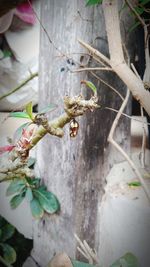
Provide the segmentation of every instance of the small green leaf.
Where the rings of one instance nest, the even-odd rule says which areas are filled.
[[[11,199],[10,204],[12,209],[14,209],[18,207],[22,202],[25,196],[24,194],[19,194],[15,196]]]
[[[129,28],[128,32],[130,33],[136,28],[140,25],[140,22],[138,21],[136,22]]]
[[[26,112],[32,121],[33,119],[34,121],[34,117],[32,111],[33,107],[32,106],[32,102],[29,102],[26,106]]]
[[[87,0],[86,3],[87,6],[92,5],[101,4],[102,2],[102,0]]]
[[[23,129],[27,129],[28,127],[31,123],[32,122],[28,122],[23,124],[15,131],[14,135],[14,139],[17,141],[20,139],[22,135]]]
[[[38,219],[43,217],[44,211],[39,202],[36,198],[32,198],[34,199],[30,202],[31,211],[34,218]]]
[[[0,246],[2,247],[3,252],[3,256],[6,262],[10,264],[14,263],[16,260],[16,253],[15,251],[10,245],[6,244],[1,244],[0,242]]]
[[[50,104],[48,105],[37,113],[40,114],[44,114],[48,112],[50,112],[56,109],[57,105],[53,104]]]
[[[15,232],[15,228],[11,225],[8,223],[1,228],[2,233],[0,239],[1,242],[4,242],[9,239],[13,236]]]
[[[31,200],[32,202],[33,196],[32,191],[30,187],[28,187],[26,191],[26,197],[30,203]]]
[[[80,82],[82,83],[80,84],[84,84],[91,89],[94,93],[95,95],[97,93],[97,89],[93,83],[89,81],[84,80]]]
[[[25,112],[11,112],[9,115],[9,117],[20,118],[25,118],[30,119],[29,115]]]
[[[34,167],[36,160],[35,158],[31,157],[29,157],[27,164],[28,168]]]
[[[121,267],[119,266],[126,267],[139,267],[139,264],[137,258],[131,253],[127,253],[123,256],[110,266],[111,267]]]
[[[9,50],[3,50],[3,56],[4,58],[11,57],[13,55],[11,51]]]
[[[15,180],[11,182],[7,189],[6,194],[8,196],[12,195],[16,193],[19,193],[26,185],[24,180],[19,179],[15,179]]]
[[[42,187],[41,187],[37,189],[35,189],[33,190],[34,194],[45,211],[51,214],[56,212],[60,210],[60,205],[58,200],[54,194],[50,192],[46,191],[46,189]]]
[[[141,183],[138,181],[134,181],[127,184],[130,186],[137,187],[141,186]]]

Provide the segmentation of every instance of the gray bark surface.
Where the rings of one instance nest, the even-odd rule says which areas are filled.
[[[84,116],[77,119],[80,125],[79,132],[76,138],[70,140],[69,131],[69,125],[65,127],[65,135],[63,139],[59,139],[55,137],[47,135],[39,144],[37,150],[37,160],[40,175],[50,191],[56,194],[61,204],[61,211],[57,214],[51,216],[45,215],[43,219],[34,222],[34,248],[32,254],[40,266],[45,266],[52,257],[57,253],[65,251],[71,258],[79,257],[76,248],[76,241],[74,237],[74,232],[82,239],[86,240],[92,248],[97,248],[100,241],[99,232],[99,215],[98,210],[104,190],[105,180],[106,175],[114,162],[121,161],[122,159],[115,150],[109,147],[107,141],[107,137],[115,114],[107,110],[101,109],[92,113],[88,113]],[[55,103],[59,107],[53,112],[48,117],[53,118],[63,112],[63,99],[64,95],[77,95],[81,92],[88,97],[92,94],[89,89],[81,89],[80,81],[84,79],[93,81],[98,86],[99,103],[105,106],[109,106],[118,109],[121,103],[119,97],[114,94],[110,89],[103,85],[85,72],[80,73],[71,73],[70,69],[72,70],[79,67],[76,61],[80,62],[82,52],[86,52],[78,43],[77,39],[79,38],[91,44],[102,51],[108,56],[108,49],[103,14],[101,6],[91,7],[85,7],[85,1],[77,0],[43,0],[41,3],[41,16],[42,22],[54,44],[50,44],[43,30],[41,32],[40,57],[40,74],[39,97],[39,103],[40,109],[50,103]],[[118,140],[126,150],[129,150],[129,140],[130,122],[126,119],[122,119],[117,135]],[[125,95],[125,87],[119,79],[112,73],[96,73],[102,77],[112,85],[116,86],[118,90]],[[74,58],[73,64],[64,54]],[[84,63],[90,58],[86,55],[84,55]],[[90,65],[96,67],[95,62],[91,62]],[[60,54],[54,45],[63,52]],[[130,104],[127,110],[130,111]]]

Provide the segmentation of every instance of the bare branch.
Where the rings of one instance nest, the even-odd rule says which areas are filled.
[[[0,95],[0,100],[1,100],[10,95],[14,93],[20,89],[24,86],[31,80],[37,76],[38,76],[38,75],[37,71],[36,73],[30,75],[30,77],[23,81],[20,85],[6,93],[1,96]]]
[[[114,121],[112,126],[108,137],[108,141],[121,153],[130,165],[133,171],[134,171],[142,185],[145,192],[147,196],[149,201],[150,201],[150,193],[144,180],[141,174],[134,163],[133,162],[127,154],[117,143],[113,138],[114,133],[117,126],[119,120],[123,111],[126,106],[130,95],[129,90],[127,90],[127,93],[125,99],[122,104],[118,113]]]
[[[92,68],[88,67],[90,68],[82,68],[71,71],[71,72],[75,73],[73,72],[77,73],[76,72],[91,71],[113,71],[112,68],[104,67],[98,67]]]
[[[111,89],[113,91],[123,100],[124,100],[124,97],[112,86],[105,81],[97,75],[95,73],[91,72],[91,74],[101,82]]]

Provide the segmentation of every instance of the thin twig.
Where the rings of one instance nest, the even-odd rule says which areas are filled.
[[[0,100],[1,100],[10,95],[14,93],[20,89],[25,85],[31,80],[37,76],[38,76],[38,75],[37,71],[36,73],[32,74],[30,77],[25,80],[18,86],[10,91],[6,93],[1,96],[0,95]]]
[[[150,123],[148,123],[144,121],[142,121],[138,119],[134,118],[131,116],[127,114],[122,112],[122,115],[130,119],[138,122],[142,124],[144,123],[146,125],[150,125]],[[115,112],[117,113],[120,111],[113,108],[109,107],[104,107],[104,109],[110,110]]]
[[[37,19],[39,23],[41,28],[42,28],[46,35],[49,41],[49,42],[54,48],[58,53],[59,51],[59,53],[62,57],[66,57],[68,59],[73,59],[71,60],[80,66],[80,63],[78,61],[71,57],[67,56],[67,54],[66,54],[57,47],[54,42],[49,35],[46,29],[42,23],[39,16],[38,15],[34,9],[30,1],[31,0],[27,0],[29,4],[32,9],[34,14],[35,14],[35,16]]]
[[[124,97],[112,86],[105,81],[96,74],[92,72],[90,73],[101,82],[107,86],[112,90],[123,100],[124,100]]]
[[[145,192],[147,196],[149,201],[150,201],[150,193],[144,180],[141,174],[136,166],[127,154],[115,140],[113,139],[114,133],[118,124],[120,118],[122,113],[126,106],[129,98],[130,92],[129,94],[129,89],[127,89],[127,93],[125,98],[123,102],[115,119],[113,123],[108,137],[108,141],[121,153],[130,165],[133,171],[134,171],[142,185]]]
[[[100,52],[96,49],[95,49],[88,44],[83,41],[79,39],[78,42],[84,47],[89,50],[94,59],[99,61],[101,59],[110,66],[110,60]]]
[[[142,25],[144,28],[145,26],[146,25],[144,21],[137,12],[136,10],[132,5],[129,0],[125,0],[126,3],[131,10],[134,14],[135,16],[139,21]]]
[[[142,106],[140,106],[142,121],[142,134],[143,132],[142,139],[142,143],[140,155],[141,164],[142,168],[145,168],[145,155],[146,141],[146,131],[144,123],[144,114]]]
[[[131,66],[133,70],[137,77],[141,80],[141,78],[136,69],[133,63],[131,63]]]
[[[80,246],[80,247],[78,246],[77,248],[80,253],[87,259],[88,259],[88,260],[90,264],[97,263],[99,262],[97,256],[97,254],[93,251],[85,240],[82,242],[79,237],[75,234],[74,235],[75,237]]]
[[[90,71],[97,71],[101,70],[106,71],[113,71],[112,68],[106,67],[98,67],[92,68],[88,67],[90,68],[82,68],[71,71],[73,72],[77,72]]]
[[[90,247],[86,241],[85,239],[83,242],[83,243],[87,251],[94,261],[96,263],[98,263],[98,259],[96,254]]]

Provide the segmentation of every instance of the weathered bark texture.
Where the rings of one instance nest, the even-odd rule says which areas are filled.
[[[115,114],[103,109],[98,110],[93,113],[89,113],[78,120],[80,125],[79,134],[75,139],[70,139],[69,132],[69,125],[66,129],[65,137],[61,139],[47,135],[38,147],[37,154],[37,160],[40,175],[50,191],[56,194],[61,204],[61,210],[59,214],[50,216],[45,215],[44,219],[34,222],[34,249],[32,255],[41,266],[45,266],[55,253],[65,251],[69,256],[74,257],[78,256],[76,249],[76,242],[74,238],[74,232],[82,239],[86,239],[91,247],[97,248],[100,240],[99,233],[99,215],[98,210],[104,190],[105,178],[113,163],[122,159],[114,149],[108,147],[107,138]],[[85,7],[85,2],[80,0],[42,0],[41,7],[42,23],[47,30],[52,41],[61,52],[72,57],[77,60],[73,62],[58,52],[48,40],[43,30],[41,32],[40,67],[40,82],[39,103],[40,107],[44,107],[49,103],[54,103],[58,104],[58,109],[49,115],[51,118],[60,114],[63,110],[63,98],[65,94],[72,95],[76,95],[81,92],[80,81],[84,79],[91,79],[98,87],[99,102],[106,106],[110,106],[118,109],[120,105],[120,98],[113,93],[110,89],[93,79],[91,75],[87,77],[87,73],[71,73],[69,69],[73,70],[77,67],[76,61],[80,61],[81,53],[86,51],[76,42],[78,38],[92,44],[103,52],[108,56],[108,48],[103,15],[101,6],[91,7]],[[117,139],[127,151],[129,148],[129,141],[130,123],[128,119],[123,119],[117,134]],[[97,73],[124,94],[126,89],[120,80],[113,73]],[[89,95],[91,93],[89,89],[82,89],[82,93]],[[87,54],[84,58],[84,63],[88,59]],[[130,111],[130,104],[127,110]],[[93,67],[94,62],[90,63]]]

